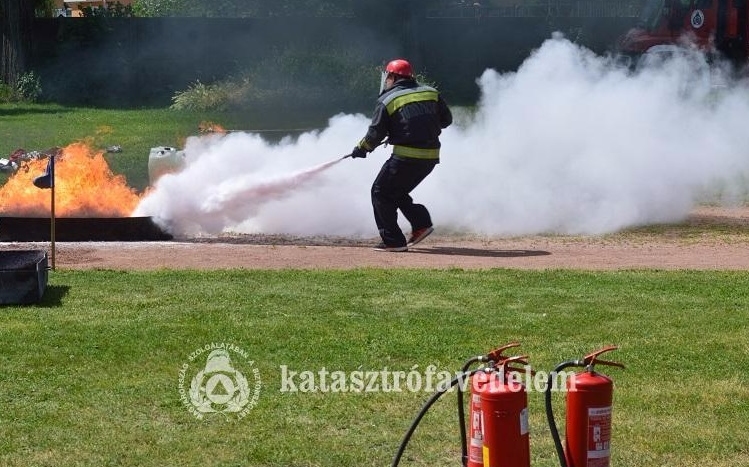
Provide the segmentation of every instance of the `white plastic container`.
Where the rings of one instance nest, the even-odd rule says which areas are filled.
[[[185,166],[185,156],[184,152],[173,147],[167,147],[162,146],[151,148],[149,156],[148,166],[149,180],[150,184],[154,185],[157,179],[166,174],[178,172]]]

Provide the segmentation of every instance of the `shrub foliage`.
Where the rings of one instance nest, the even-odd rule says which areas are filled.
[[[209,84],[197,81],[184,90],[176,92],[172,98],[172,108],[179,110],[214,110],[223,111],[250,108],[270,109],[299,108],[330,108],[355,107],[371,103],[372,96],[376,94],[378,83],[378,69],[370,63],[365,63],[352,51],[339,51],[286,49],[279,51],[249,68],[233,76]]]

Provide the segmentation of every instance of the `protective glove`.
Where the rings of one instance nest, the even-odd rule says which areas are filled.
[[[358,146],[356,146],[350,155],[351,158],[366,158],[368,154],[366,150]]]

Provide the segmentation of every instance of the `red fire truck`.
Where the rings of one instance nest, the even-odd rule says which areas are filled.
[[[646,0],[639,18],[638,25],[627,32],[619,41],[618,48],[622,54],[636,57],[656,46],[692,44],[707,52],[716,52],[735,63],[745,63],[749,54],[749,17],[747,5],[748,0]]]

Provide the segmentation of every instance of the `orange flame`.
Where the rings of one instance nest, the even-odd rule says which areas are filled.
[[[211,133],[226,134],[227,130],[220,125],[216,123],[208,121],[203,121],[198,126],[200,133]]]
[[[125,176],[113,174],[101,152],[94,151],[86,143],[78,142],[65,147],[55,159],[55,216],[60,217],[129,217],[141,199],[134,189],[127,186]],[[37,188],[32,182],[35,178],[44,174],[47,167],[47,159],[27,161],[0,189],[0,214],[7,216],[32,217],[45,217],[50,215],[50,190]]]

